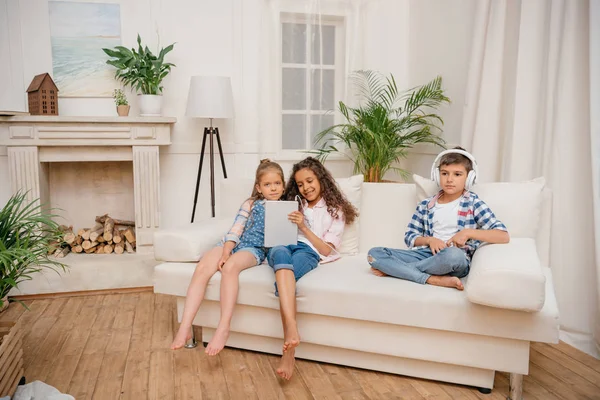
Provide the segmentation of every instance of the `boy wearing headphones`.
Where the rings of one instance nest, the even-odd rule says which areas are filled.
[[[437,183],[440,190],[437,194],[419,203],[408,227],[404,240],[410,250],[405,250],[377,247],[370,250],[368,254],[368,260],[373,273],[378,276],[391,276],[424,284],[464,289],[460,278],[467,276],[472,256],[482,242],[493,243],[508,243],[510,239],[505,225],[497,219],[486,203],[470,190],[477,178],[477,165],[473,156],[460,147],[439,153],[432,166],[431,178]]]

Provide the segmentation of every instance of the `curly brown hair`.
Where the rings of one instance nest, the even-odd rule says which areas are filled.
[[[358,215],[356,208],[347,200],[346,196],[342,193],[331,174],[316,158],[308,157],[294,165],[290,177],[285,189],[285,195],[288,200],[294,200],[297,195],[301,196],[295,178],[297,172],[305,168],[310,169],[316,176],[319,181],[321,188],[321,194],[327,205],[327,209],[330,215],[334,218],[338,218],[338,210],[342,211],[346,224],[352,224]]]

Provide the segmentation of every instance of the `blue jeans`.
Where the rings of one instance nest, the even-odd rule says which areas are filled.
[[[411,250],[403,250],[380,247],[376,247],[371,249],[368,253],[369,264],[374,268],[388,275],[398,278],[424,284],[431,275],[447,275],[462,278],[468,275],[470,262],[467,257],[464,251],[456,247],[449,247],[443,249],[434,256],[429,248]]]
[[[277,246],[270,249],[267,255],[267,259],[269,264],[274,270],[276,272],[281,269],[288,269],[293,271],[296,282],[297,281],[306,274],[317,267],[321,257],[308,245],[299,241],[297,245]],[[275,282],[275,287],[276,295],[278,294],[277,285]]]

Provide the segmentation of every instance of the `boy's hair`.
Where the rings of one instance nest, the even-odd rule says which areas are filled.
[[[450,153],[443,156],[442,157],[439,163],[438,169],[444,166],[455,164],[459,164],[465,167],[467,173],[471,171],[473,167],[471,160],[467,157],[462,154],[456,153]],[[466,151],[465,149],[459,146],[457,146],[452,149]]]
[[[311,170],[316,176],[319,181],[321,188],[321,194],[327,205],[327,209],[329,213],[333,218],[337,218],[338,209],[342,210],[346,224],[352,224],[358,215],[356,208],[348,201],[343,193],[339,189],[334,179],[329,171],[316,159],[312,157],[308,157],[294,165],[285,192],[288,200],[294,200],[297,195],[300,195],[298,187],[295,180],[295,174],[302,169],[307,168]]]
[[[261,200],[265,197],[258,191],[256,187],[260,182],[260,180],[265,173],[270,172],[274,172],[279,174],[284,185],[285,181],[283,171],[281,167],[278,163],[274,162],[269,159],[262,159],[256,171],[254,183],[252,193],[249,199],[254,200]]]

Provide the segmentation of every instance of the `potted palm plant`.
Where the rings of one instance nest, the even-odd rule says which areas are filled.
[[[360,104],[356,107],[350,107],[340,100],[339,110],[344,119],[343,123],[332,126],[317,134],[316,141],[320,148],[311,152],[323,161],[332,153],[342,153],[354,163],[354,173],[362,173],[366,182],[381,182],[386,172],[393,169],[402,176],[407,176],[408,172],[393,165],[407,156],[408,150],[418,143],[429,143],[443,147],[445,141],[439,135],[444,120],[434,112],[441,104],[451,102],[444,94],[441,77],[437,77],[428,83],[404,93],[399,92],[393,75],[386,77],[375,71],[355,71],[351,76],[361,98]]]
[[[158,56],[152,53],[147,46],[142,46],[139,33],[137,39],[138,49],[133,48],[129,49],[123,46],[117,46],[113,49],[102,49],[111,59],[107,60],[106,63],[116,67],[115,78],[133,90],[140,93],[139,98],[140,116],[160,116],[162,107],[162,81],[170,72],[175,65],[164,61],[165,57],[174,47],[174,43],[160,50]]]
[[[57,223],[52,220],[56,216],[45,212],[37,200],[29,202],[26,197],[26,193],[18,192],[12,196],[0,211],[0,309],[7,307],[8,303],[7,297],[11,289],[16,287],[20,282],[32,279],[32,274],[39,272],[43,269],[50,269],[56,271],[65,270],[66,266],[55,259],[49,257],[48,250],[53,244],[62,241],[62,234]]]

